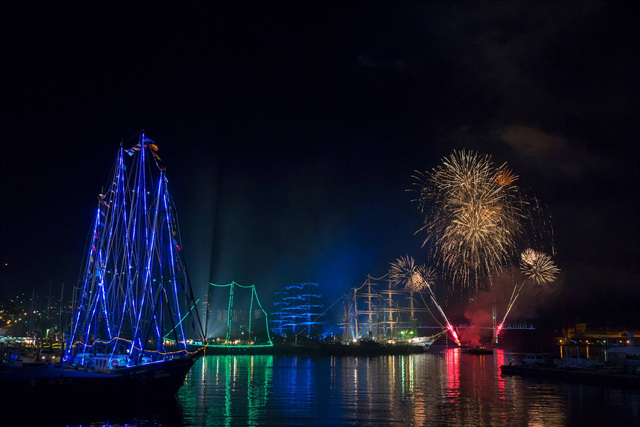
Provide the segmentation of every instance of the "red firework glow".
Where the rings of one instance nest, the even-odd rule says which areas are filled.
[[[456,332],[455,331],[450,323],[447,323],[446,327],[448,329],[457,345],[461,346],[461,344]]]
[[[504,325],[505,324],[501,323],[496,327],[495,334],[495,338],[497,339]]]

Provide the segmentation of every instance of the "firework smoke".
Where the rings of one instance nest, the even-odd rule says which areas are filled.
[[[433,253],[436,263],[452,281],[453,288],[457,285],[463,288],[479,288],[480,279],[486,277],[508,265],[515,254],[516,238],[521,234],[524,203],[514,183],[519,178],[503,164],[495,168],[489,155],[481,156],[473,151],[455,151],[450,157],[443,159],[442,164],[427,174],[417,173],[414,177],[419,195],[418,200],[420,209],[425,214],[424,225],[418,232],[427,231],[423,246],[431,241],[433,245]]]

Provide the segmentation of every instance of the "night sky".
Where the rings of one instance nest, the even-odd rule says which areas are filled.
[[[391,261],[407,253],[425,263],[424,235],[414,235],[422,221],[411,192],[413,170],[430,170],[455,149],[465,148],[491,155],[496,164],[507,162],[519,177],[519,185],[535,193],[551,212],[560,278],[556,284],[525,296],[521,318],[555,326],[586,320],[591,326],[640,327],[639,140],[638,2],[447,2],[403,3],[303,2],[296,4],[269,2],[195,8],[147,3],[148,8],[108,5],[1,7],[2,78],[0,232],[0,294],[43,292],[76,283],[99,192],[106,183],[120,142],[143,130],[159,147],[179,214],[185,253],[195,291],[204,296],[207,282],[256,284],[265,306],[274,300],[271,293],[292,282],[319,282],[329,304],[370,275],[384,276]],[[453,311],[457,296],[449,295],[447,301]]]

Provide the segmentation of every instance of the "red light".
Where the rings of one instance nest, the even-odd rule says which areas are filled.
[[[452,336],[452,337],[456,343],[456,344],[460,346],[461,344],[457,335],[457,334],[450,323],[447,323],[447,328],[451,334]]]

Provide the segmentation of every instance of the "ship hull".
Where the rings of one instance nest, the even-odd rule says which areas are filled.
[[[426,353],[429,349],[429,345],[398,344],[391,344],[381,343],[374,341],[361,341],[361,342],[349,344],[338,343],[324,344],[294,345],[273,346],[275,354],[310,355],[345,356],[372,356],[395,355],[402,355]]]
[[[83,369],[57,365],[44,367],[20,368],[0,372],[0,399],[7,400],[21,399],[25,397],[32,399],[41,397],[47,400],[60,396],[70,399],[87,399],[104,402],[116,398],[136,397],[138,399],[148,396],[175,396],[198,355],[192,355],[188,357],[118,369],[108,373],[102,373]]]

